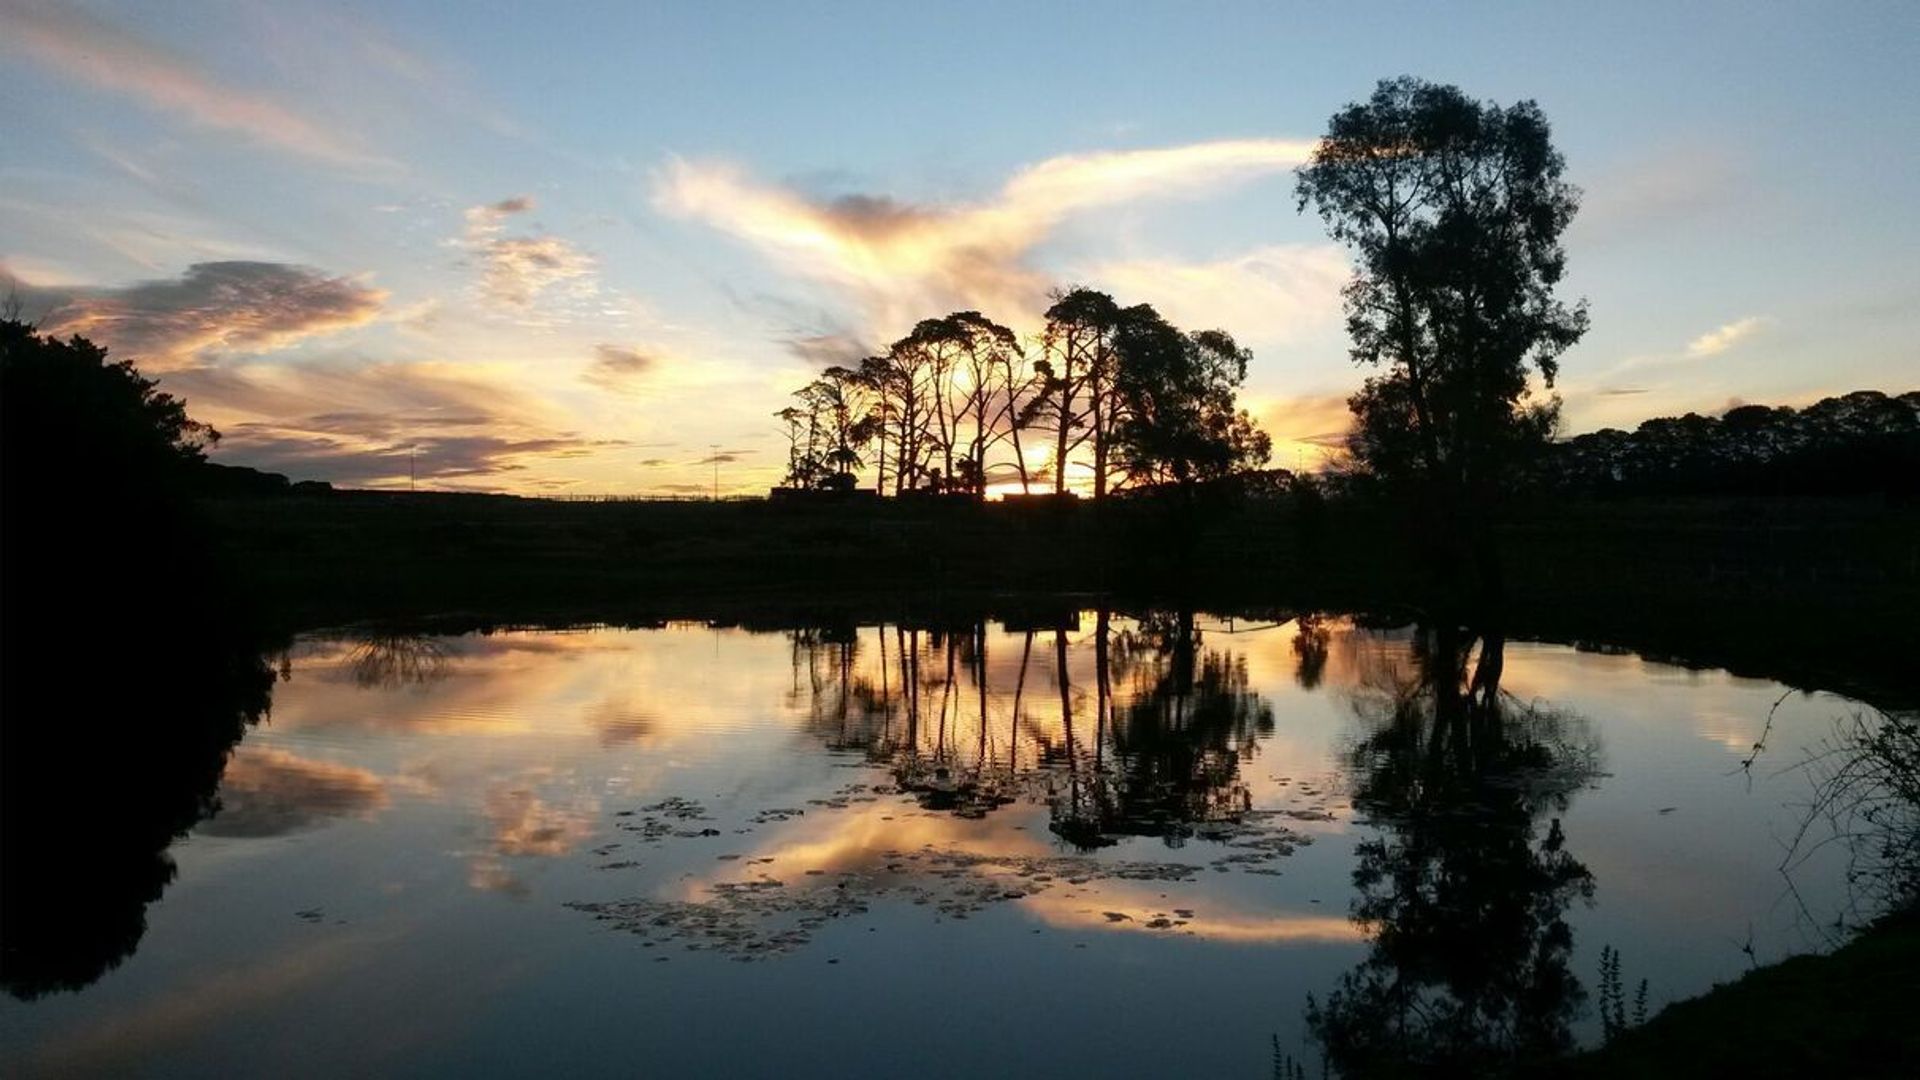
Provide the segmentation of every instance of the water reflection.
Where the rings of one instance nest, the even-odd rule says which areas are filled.
[[[1581,719],[1540,704],[1519,702],[1500,688],[1506,648],[1498,633],[1473,634],[1442,623],[1420,628],[1404,665],[1384,664],[1351,695],[1365,732],[1351,751],[1354,804],[1380,831],[1357,846],[1351,916],[1369,935],[1368,955],[1307,1015],[1312,1032],[1341,1076],[1489,1075],[1523,1061],[1547,1059],[1570,1048],[1586,994],[1570,965],[1574,944],[1567,906],[1595,895],[1595,877],[1569,850],[1561,819],[1575,793],[1599,776],[1598,741]]]
[[[1079,850],[1095,850],[1130,836],[1154,837],[1176,847],[1208,824],[1241,820],[1253,807],[1240,771],[1275,724],[1272,706],[1249,687],[1245,656],[1206,647],[1192,611],[1155,614],[1117,624],[1111,610],[1090,611],[1091,633],[1083,633],[1081,613],[1067,613],[1017,629],[1017,659],[990,657],[990,630],[984,621],[955,627],[877,628],[866,638],[851,629],[793,631],[794,698],[805,703],[812,726],[834,750],[857,750],[889,769],[899,790],[911,793],[922,807],[977,818],[1026,796],[1046,801],[1053,834]]]
[[[266,712],[275,675],[261,644],[241,638],[231,627],[212,622],[193,634],[127,621],[128,636],[106,651],[48,641],[14,643],[20,654],[39,653],[38,662],[9,664],[4,778],[0,780],[0,911],[4,911],[4,944],[0,946],[0,985],[22,1000],[87,986],[131,955],[146,932],[146,910],[176,877],[168,845],[222,806],[216,795],[231,749]],[[290,805],[254,818],[257,826],[272,832],[271,818],[284,825],[297,813]],[[267,757],[255,761],[256,771],[290,766]]]
[[[1033,1031],[1071,1030],[1138,1006],[1139,971],[1167,972],[1183,989],[1154,1001],[1167,1024],[1130,1026],[1043,1063],[1029,1038],[1014,1066],[957,1045],[952,1072],[1243,1075],[1260,1072],[1271,1032],[1296,1049],[1321,1044],[1346,1075],[1493,1070],[1598,1034],[1591,1017],[1599,946],[1619,947],[1658,1005],[1747,968],[1734,937],[1753,921],[1762,961],[1794,947],[1776,865],[1808,794],[1805,774],[1779,781],[1738,771],[1781,687],[1443,626],[1396,629],[1329,614],[1254,626],[1177,610],[1134,615],[1097,610],[1030,613],[1012,622],[835,623],[769,633],[705,624],[404,637],[310,636],[294,645],[269,724],[246,728],[272,677],[256,656],[232,695],[202,667],[163,668],[136,660],[126,689],[68,678],[117,708],[63,729],[30,811],[7,826],[43,830],[59,855],[125,853],[109,826],[144,810],[125,800],[77,824],[68,807],[99,788],[156,783],[133,763],[156,765],[191,795],[192,838],[163,851],[178,824],[140,849],[143,866],[181,867],[162,907],[145,906],[158,885],[118,890],[146,929],[140,960],[80,994],[1,1004],[0,1053],[49,1074],[86,1061],[80,1043],[169,1071],[218,1074],[266,1069],[233,1032],[340,1032],[391,1011],[402,1031],[332,1041],[313,1067],[334,1073],[455,1072],[479,1059],[536,1072],[528,1053],[557,1043],[659,1057],[675,1072],[713,1071],[717,1045],[743,1075],[786,1070],[794,1045],[813,1046],[816,1073],[883,1071],[910,1057],[918,1008],[940,999],[945,1022],[983,1027],[1015,1008]],[[30,911],[69,913],[61,937],[23,938],[80,985],[130,950],[125,900],[108,915],[68,907],[63,862],[8,847],[8,887],[41,890]],[[204,699],[210,749],[176,766],[128,723]],[[1784,701],[1767,751],[1784,764],[1833,732],[1834,698]],[[249,970],[312,967],[184,1023],[141,1022]],[[742,1015],[770,1017],[777,1036],[745,1045],[716,1029]],[[1834,900],[1825,864],[1799,872],[1813,908]],[[1166,1039],[1170,1025],[1218,1032],[1206,1041]],[[507,1037],[532,1025],[553,1037],[526,1046]],[[428,1023],[406,1004],[429,999],[441,1015]],[[219,813],[204,817],[223,761]],[[1601,723],[1610,777],[1599,784]],[[844,1001],[869,1002],[856,1026]]]

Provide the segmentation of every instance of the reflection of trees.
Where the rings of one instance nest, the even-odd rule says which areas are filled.
[[[1574,792],[1596,774],[1596,749],[1579,721],[1536,705],[1522,705],[1499,691],[1504,644],[1498,635],[1482,635],[1473,658],[1473,636],[1442,626],[1416,636],[1411,676],[1376,678],[1356,694],[1355,707],[1371,729],[1353,750],[1355,809],[1375,820],[1383,832],[1357,849],[1353,919],[1372,935],[1369,954],[1323,1002],[1309,1006],[1309,1024],[1342,1076],[1483,1075],[1571,1048],[1570,1026],[1586,995],[1568,966],[1574,942],[1563,913],[1570,902],[1592,896],[1592,874],[1568,852],[1558,818]]]
[[[1248,688],[1245,661],[1227,652],[1203,649],[1191,614],[1152,616],[1119,630],[1110,612],[1096,612],[1091,640],[1069,641],[1078,618],[1056,619],[1013,631],[996,646],[985,622],[924,629],[884,627],[862,632],[794,632],[795,704],[805,704],[811,726],[835,749],[857,750],[891,770],[895,784],[927,807],[976,817],[1024,796],[1049,802],[1055,834],[1079,847],[1097,847],[1126,835],[1154,835],[1175,843],[1192,834],[1195,824],[1243,813],[1249,798],[1238,768],[1273,722],[1271,709]],[[1081,666],[1091,649],[1092,677]],[[999,668],[989,662],[1006,649]]]
[[[388,688],[433,682],[445,676],[448,663],[442,639],[423,634],[375,633],[359,638],[348,659],[354,682],[364,688]]]
[[[1301,688],[1309,690],[1316,689],[1322,680],[1329,653],[1330,632],[1323,617],[1313,612],[1299,616],[1292,646],[1297,657],[1296,680]]]
[[[1112,753],[1093,785],[1094,796],[1056,816],[1054,832],[1081,846],[1092,846],[1120,835],[1158,836],[1175,845],[1192,834],[1196,825],[1233,818],[1250,808],[1250,794],[1240,775],[1240,764],[1255,752],[1257,738],[1273,729],[1272,707],[1249,689],[1244,657],[1219,650],[1204,650],[1191,612],[1149,616],[1115,636],[1109,651],[1104,624],[1096,630],[1098,699],[1103,725],[1111,728]],[[1117,678],[1127,685],[1126,704],[1109,720],[1115,698],[1109,682]]]
[[[42,650],[41,664],[9,670],[7,687],[0,881],[5,922],[0,983],[20,999],[85,987],[132,954],[145,931],[145,906],[158,899],[177,871],[166,848],[218,807],[217,790],[232,747],[267,708],[274,673],[257,648],[216,624],[190,636],[172,629],[125,638],[110,671],[102,672],[92,649],[75,649],[63,656]]]

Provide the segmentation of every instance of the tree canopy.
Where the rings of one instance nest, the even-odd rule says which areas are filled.
[[[1554,295],[1566,267],[1560,238],[1578,207],[1577,190],[1562,179],[1564,161],[1552,144],[1547,119],[1534,101],[1505,106],[1472,100],[1456,88],[1405,77],[1380,82],[1370,98],[1340,110],[1298,177],[1298,206],[1314,209],[1357,259],[1357,272],[1345,291],[1353,359],[1380,369],[1349,402],[1358,421],[1351,445],[1360,463],[1387,480],[1418,484],[1449,503],[1485,501],[1524,453],[1542,443],[1556,420],[1558,399],[1533,400],[1530,374],[1551,389],[1561,353],[1580,339],[1588,325],[1584,304],[1567,305]]]
[[[1123,308],[1106,293],[1080,287],[1054,292],[1042,331],[1024,346],[1016,332],[974,310],[923,320],[881,354],[867,358],[855,369],[835,365],[794,395],[797,402],[777,412],[789,435],[788,487],[807,489],[853,489],[857,472],[871,465],[877,493],[944,492],[984,497],[989,484],[1017,481],[1024,492],[1038,485],[1064,494],[1082,478],[1094,497],[1161,486],[1185,488],[1248,474],[1266,462],[1271,442],[1236,401],[1251,355],[1223,330],[1182,333],[1146,304]],[[1043,461],[1030,461],[1029,448],[1046,454]]]

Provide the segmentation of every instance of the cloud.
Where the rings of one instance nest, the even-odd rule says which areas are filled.
[[[929,313],[967,306],[1008,316],[1037,307],[1048,280],[1025,262],[1030,252],[1071,214],[1148,197],[1191,193],[1300,164],[1312,150],[1311,142],[1271,139],[1221,140],[1163,149],[1060,156],[1020,170],[988,201],[974,204],[920,205],[867,194],[824,199],[756,181],[734,166],[673,158],[653,176],[653,202],[662,212],[705,222],[745,240],[799,274],[855,292],[876,336],[889,336]]]
[[[1772,321],[1764,317],[1753,316],[1740,319],[1722,326],[1696,338],[1687,345],[1686,352],[1687,357],[1699,358],[1716,355],[1751,337],[1766,327]]]
[[[187,60],[133,34],[81,12],[31,0],[0,0],[6,31],[0,40],[70,77],[135,98],[151,108],[175,114],[203,126],[237,133],[264,145],[334,164],[351,165],[388,164],[356,147],[352,141],[275,102],[214,80]]]
[[[1340,451],[1352,426],[1352,415],[1346,397],[1341,394],[1289,398],[1258,405],[1252,408],[1262,427],[1274,441],[1273,466],[1291,469],[1301,467],[1312,468],[1321,464],[1331,455]]]
[[[219,811],[197,830],[206,834],[233,837],[267,837],[293,832],[343,817],[370,818],[389,803],[386,785],[377,775],[365,769],[302,758],[284,751],[243,746],[229,763],[221,782]]]
[[[265,363],[194,369],[167,376],[163,384],[168,391],[185,396],[191,413],[214,424],[224,436],[217,450],[218,460],[348,485],[401,487],[412,481],[443,487],[525,471],[534,463],[580,458],[627,446],[623,439],[591,438],[560,427],[521,392],[489,369],[427,361],[366,363]]]
[[[353,278],[328,275],[313,268],[273,262],[226,261],[193,264],[177,279],[149,281],[118,289],[96,289],[73,292],[42,319],[42,330],[58,335],[79,334],[104,344],[150,373],[173,370],[200,362],[206,352],[218,350],[272,351],[309,336],[328,333],[370,322],[379,314],[388,294]]]
[[[597,290],[593,279],[598,261],[566,240],[550,235],[511,237],[501,235],[508,219],[531,210],[535,204],[531,196],[519,195],[493,203],[469,207],[464,213],[467,225],[462,243],[480,256],[482,267],[482,294],[488,300],[511,308],[526,309],[547,289],[572,281],[587,295]]]
[[[636,380],[659,367],[659,360],[655,355],[632,348],[608,344],[599,344],[594,347],[594,361],[582,376],[583,380],[606,389],[622,392],[631,391]]]
[[[1124,297],[1149,297],[1154,307],[1176,324],[1192,328],[1217,328],[1227,330],[1243,343],[1283,344],[1296,342],[1314,333],[1338,329],[1342,319],[1342,289],[1351,275],[1346,256],[1337,245],[1271,245],[1218,261],[1194,263],[1160,259],[1118,261],[1092,267],[1080,278]]]

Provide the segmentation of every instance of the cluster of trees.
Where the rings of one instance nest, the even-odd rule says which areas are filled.
[[[1032,357],[1013,331],[973,310],[922,321],[880,355],[868,357],[856,367],[832,366],[794,394],[795,403],[777,413],[789,434],[788,487],[818,490],[852,490],[870,465],[876,493],[949,492],[982,497],[991,482],[1017,482],[1022,490],[1069,491],[1071,471],[1081,470],[1094,498],[1155,485],[1190,486],[1258,468],[1270,456],[1271,442],[1236,401],[1251,356],[1224,331],[1181,332],[1147,304],[1123,307],[1105,293],[1077,287],[1054,295]]]
[[[1648,420],[1631,433],[1609,428],[1554,444],[1534,468],[1536,481],[1545,488],[1605,494],[1848,494],[1920,491],[1920,390],[1893,397],[1877,391],[1857,391],[1798,409],[1745,404],[1715,418],[1694,414]]]

